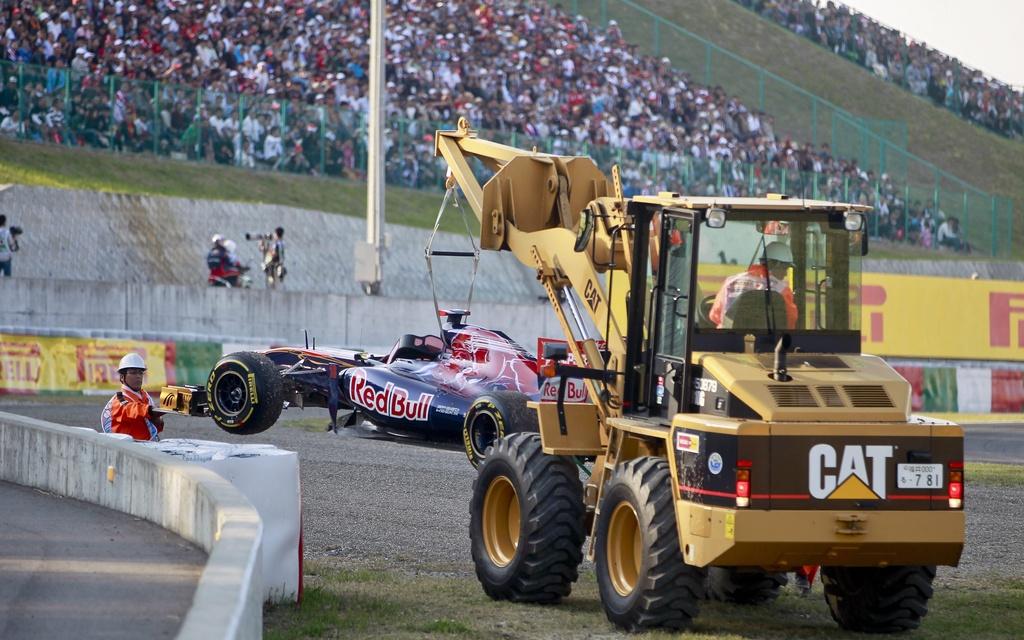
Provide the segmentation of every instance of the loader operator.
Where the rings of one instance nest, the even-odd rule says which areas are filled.
[[[101,415],[101,431],[108,433],[119,433],[131,435],[134,440],[159,440],[159,434],[163,429],[163,420],[161,414],[157,412],[155,402],[142,388],[146,367],[144,360],[138,353],[132,352],[124,356],[120,361],[118,368],[121,389],[108,401]]]
[[[765,245],[761,261],[755,260],[747,270],[727,278],[716,296],[708,317],[719,328],[733,328],[736,315],[736,303],[742,294],[752,291],[764,291],[769,285],[772,292],[780,294],[784,303],[786,325],[788,329],[795,329],[798,314],[792,290],[786,278],[789,269],[793,263],[792,253],[786,242],[774,241]],[[737,322],[736,328],[751,328]]]

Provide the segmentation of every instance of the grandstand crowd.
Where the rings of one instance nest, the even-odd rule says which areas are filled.
[[[734,0],[795,33],[814,41],[885,79],[901,85],[913,92],[953,111],[962,117],[1008,137],[1024,137],[1024,93],[963,64],[958,60],[911,38],[839,3],[804,0]]]
[[[887,237],[925,244],[928,230],[942,223],[941,212],[907,202],[901,185],[832,154],[827,144],[816,146],[777,134],[771,115],[749,107],[719,87],[704,86],[665,59],[641,55],[636,44],[627,42],[613,19],[604,30],[545,1],[497,0],[466,5],[422,0],[390,0],[386,35],[388,116],[395,129],[388,138],[388,179],[413,187],[441,184],[440,165],[426,160],[432,156],[432,123],[453,123],[460,114],[497,137],[517,136],[519,146],[550,138],[554,152],[589,153],[606,168],[617,161],[630,191],[680,190],[740,195],[772,191],[873,204],[886,220]],[[15,75],[8,64],[0,96],[0,133],[44,141],[159,154],[304,173],[361,177],[361,115],[367,111],[368,5],[359,0],[94,0],[40,3],[35,0],[0,0],[4,60],[45,66],[40,73]]]

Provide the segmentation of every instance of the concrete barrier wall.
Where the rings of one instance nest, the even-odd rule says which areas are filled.
[[[201,286],[124,284],[70,280],[11,278],[3,281],[3,302],[0,306],[0,326],[101,330],[122,330],[153,333],[195,333],[240,342],[250,339],[270,339],[293,344],[302,343],[304,329],[317,338],[317,344],[366,348],[389,346],[403,333],[437,333],[437,323],[429,289],[418,299],[329,294],[280,290],[227,289]],[[475,305],[469,322],[504,331],[532,351],[538,336],[560,337],[562,332],[546,299],[534,298],[530,301],[490,302]],[[454,300],[441,305],[462,306],[464,301]]]
[[[361,293],[354,276],[354,245],[365,238],[365,219],[275,205],[116,194],[14,185],[0,192],[0,208],[8,217],[8,223],[24,227],[20,251],[13,258],[14,277],[101,282],[182,285],[205,285],[208,273],[205,258],[214,232],[237,241],[239,259],[253,267],[259,265],[258,243],[244,241],[245,232],[268,233],[278,226],[285,227],[287,277],[283,286],[288,290],[347,295]],[[430,298],[430,288],[423,255],[430,230],[387,224],[384,230],[389,245],[384,252],[384,295],[402,298]],[[508,253],[482,252],[475,294],[480,301],[529,302],[538,292],[532,271]],[[470,282],[471,260],[439,257],[433,263],[441,297],[464,299]],[[440,233],[435,241],[435,249],[470,250],[466,234]],[[256,288],[264,288],[258,269],[253,276]]]
[[[235,638],[262,638],[262,587],[259,556],[263,525],[252,506],[232,485],[209,470],[88,430],[72,428],[0,412],[0,479],[86,501],[152,521],[206,550],[209,557],[196,589],[193,604],[180,629],[178,639]],[[108,479],[108,467],[113,469],[112,480]]]

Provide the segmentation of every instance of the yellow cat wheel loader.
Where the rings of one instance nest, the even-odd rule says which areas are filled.
[[[553,603],[569,595],[585,551],[594,560],[602,605],[610,622],[629,630],[689,627],[705,597],[740,603],[769,603],[797,567],[820,565],[826,602],[840,627],[863,632],[893,632],[916,628],[927,611],[937,565],[957,565],[965,536],[963,434],[956,424],[910,415],[910,385],[881,359],[861,353],[860,270],[867,247],[865,206],[771,195],[764,198],[701,197],[672,193],[624,198],[616,170],[608,179],[589,158],[549,155],[480,140],[464,119],[456,130],[435,133],[435,150],[449,166],[448,186],[480,220],[480,249],[508,251],[535,270],[565,334],[566,344],[547,349],[540,370],[553,378],[584,380],[589,395],[587,403],[536,402],[539,433],[518,433],[497,439],[479,468],[471,503],[471,552],[482,589],[495,600]]]

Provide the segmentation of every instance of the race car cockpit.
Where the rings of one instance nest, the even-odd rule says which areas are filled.
[[[404,334],[396,343],[386,360],[387,364],[399,360],[435,360],[444,350],[444,343],[438,336],[432,335],[420,336],[412,334]]]

